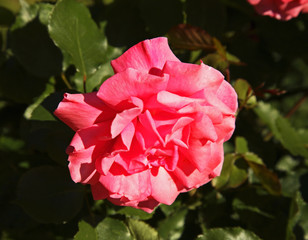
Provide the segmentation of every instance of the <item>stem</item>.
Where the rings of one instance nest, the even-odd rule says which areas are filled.
[[[63,81],[67,87],[69,89],[73,89],[66,77],[64,73],[62,71],[61,76],[61,77]]]

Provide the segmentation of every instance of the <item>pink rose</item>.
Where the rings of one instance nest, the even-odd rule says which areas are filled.
[[[271,17],[273,17],[279,20],[290,20],[290,19],[298,16],[300,12],[308,12],[308,0],[248,0],[249,3],[253,5],[258,13],[262,15],[267,15]]]
[[[235,113],[237,109],[237,96],[234,90],[219,71],[202,63],[198,65],[180,62],[169,48],[167,38],[157,38],[150,40],[146,40],[132,47],[117,59],[111,62],[115,75],[104,82],[98,92],[82,94],[66,94],[54,114],[77,132],[67,150],[70,173],[73,181],[91,185],[92,193],[95,200],[106,199],[117,205],[134,207],[150,212],[161,203],[171,205],[180,192],[185,192],[198,187],[208,182],[220,173],[223,162],[223,143],[231,137],[235,126]]]

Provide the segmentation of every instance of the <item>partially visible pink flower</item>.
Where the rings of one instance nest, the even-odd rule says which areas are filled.
[[[157,38],[150,40],[146,40],[134,46],[117,59],[111,62],[115,75],[104,82],[98,92],[82,94],[66,94],[54,114],[73,129],[76,133],[70,145],[67,149],[70,173],[73,180],[85,184],[90,184],[94,199],[107,199],[117,205],[134,207],[150,212],[161,203],[171,205],[179,194],[201,186],[220,174],[223,162],[223,143],[231,137],[235,126],[235,113],[237,109],[237,96],[234,90],[219,71],[202,63],[198,65],[180,62],[170,49],[166,38]]]
[[[247,0],[249,3],[253,5],[258,13],[262,15],[266,15],[275,18],[279,20],[284,20],[286,21],[298,16],[301,12],[305,13],[308,12],[308,0]]]

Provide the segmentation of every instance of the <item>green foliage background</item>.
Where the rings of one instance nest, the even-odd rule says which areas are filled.
[[[244,0],[53,0],[0,0],[0,189],[0,221],[1,239],[74,239],[78,240],[125,239],[149,240],[156,239],[178,239],[219,240],[223,239],[268,240],[279,240],[308,239],[308,103],[308,14],[283,22],[256,14],[253,8]],[[93,201],[89,187],[73,183],[68,173],[65,149],[73,135],[73,131],[54,117],[52,113],[62,98],[64,92],[89,92],[97,90],[103,81],[113,74],[109,63],[129,47],[145,39],[166,35],[174,52],[184,62],[199,63],[200,59],[220,70],[236,89],[239,97],[239,109],[234,137],[225,144],[225,161],[221,176],[196,190],[180,195],[172,206],[161,205],[151,215],[136,209],[115,206],[106,201]]]

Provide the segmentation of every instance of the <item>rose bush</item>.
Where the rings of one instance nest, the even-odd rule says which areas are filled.
[[[266,15],[272,17],[273,17],[279,20],[290,20],[290,19],[298,16],[300,12],[307,13],[308,11],[308,0],[248,0],[249,3],[253,5],[258,13],[262,15]]]
[[[177,59],[170,49],[166,38],[158,38],[150,40],[146,40],[132,47],[121,56],[111,62],[115,75],[111,77],[102,84],[98,92],[79,94],[66,94],[54,114],[76,132],[67,150],[70,173],[73,181],[91,185],[92,192],[94,199],[107,199],[117,205],[130,206],[150,212],[160,203],[171,204],[181,192],[185,192],[205,184],[220,173],[223,162],[223,143],[231,137],[235,126],[235,113],[237,109],[237,96],[234,90],[220,72],[204,64],[199,65],[183,63]]]

